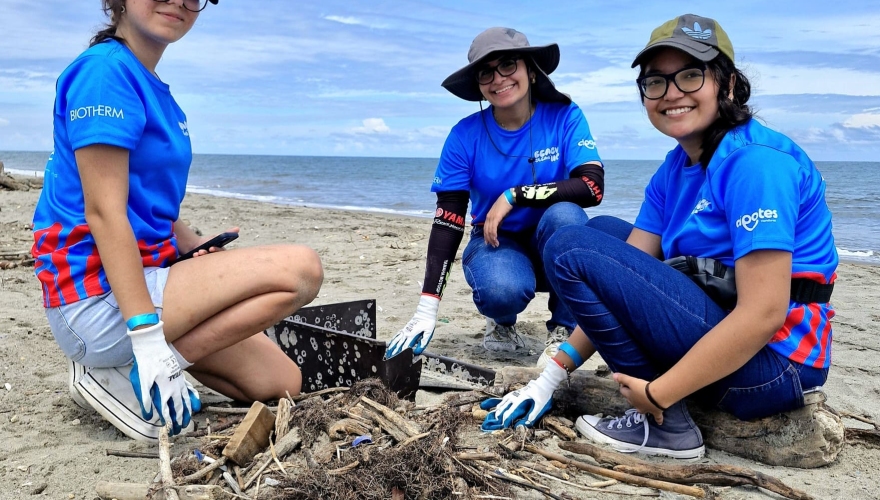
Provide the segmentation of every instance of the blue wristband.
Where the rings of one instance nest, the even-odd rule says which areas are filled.
[[[584,362],[583,358],[573,346],[570,343],[566,342],[559,346],[559,351],[563,352],[569,356],[574,364],[574,369],[580,367]]]
[[[504,191],[504,195],[506,199],[510,205],[514,205],[515,203],[515,199],[513,193],[513,188]]]
[[[140,326],[147,325],[154,325],[159,323],[159,319],[158,314],[154,313],[150,313],[144,314],[137,315],[127,320],[126,323],[127,328],[131,331]]]

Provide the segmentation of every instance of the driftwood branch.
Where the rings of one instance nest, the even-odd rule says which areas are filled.
[[[422,431],[415,423],[402,418],[402,417],[390,409],[364,396],[360,400],[370,408],[365,408],[365,413],[369,414],[373,421],[394,438],[397,442],[403,442],[410,438],[422,433]]]
[[[844,425],[833,410],[825,406],[823,393],[812,393],[805,396],[806,406],[790,412],[751,421],[742,421],[726,413],[701,409],[695,405],[689,405],[690,413],[702,432],[706,444],[713,448],[768,464],[802,468],[815,468],[833,463],[844,446]],[[611,379],[598,376],[594,373],[580,370],[571,374],[570,383],[561,385],[554,394],[554,407],[566,415],[603,414],[622,415],[630,406],[619,392],[619,385]],[[496,383],[509,390],[525,384],[540,374],[540,368],[504,367],[496,377]]]
[[[115,483],[99,481],[96,486],[96,495],[103,500],[169,500],[163,490],[151,491],[151,486],[147,484],[125,483]],[[175,486],[174,489],[180,500],[231,500],[235,497],[227,492],[221,487],[212,485],[187,485],[185,486]]]
[[[175,484],[170,464],[170,455],[169,432],[172,423],[168,422],[164,427],[160,429],[159,436],[159,450],[160,472],[162,488],[165,495],[166,500],[180,500],[176,490],[174,488]]]
[[[523,450],[536,454],[538,454],[550,460],[555,460],[588,472],[593,474],[618,480],[619,481],[639,486],[649,487],[686,495],[697,498],[706,498],[706,492],[701,488],[646,478],[600,467],[544,450],[532,445],[526,445]]]
[[[809,500],[813,497],[802,491],[789,487],[776,478],[747,468],[725,465],[708,465],[698,464],[684,465],[660,464],[644,461],[625,454],[609,451],[587,443],[560,443],[560,448],[575,453],[591,456],[600,464],[613,466],[614,470],[634,475],[676,483],[687,484],[701,483],[717,486],[730,486],[753,485],[791,499],[800,500]]]

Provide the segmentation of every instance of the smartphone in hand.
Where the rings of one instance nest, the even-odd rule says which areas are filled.
[[[238,238],[238,233],[232,232],[224,232],[184,254],[181,254],[175,262],[180,262],[193,257],[197,253],[202,250],[208,251],[211,247],[224,247],[225,245]]]

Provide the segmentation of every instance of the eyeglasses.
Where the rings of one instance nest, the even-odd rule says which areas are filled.
[[[661,74],[645,76],[636,80],[638,86],[641,94],[645,98],[651,100],[656,100],[665,96],[668,90],[669,82],[674,82],[675,86],[683,93],[691,93],[700,90],[704,84],[706,66],[699,66],[695,67],[691,66],[679,70],[670,74]]]
[[[515,73],[518,67],[518,62],[522,57],[509,57],[500,60],[498,64],[494,67],[484,66],[478,70],[475,75],[477,82],[481,85],[487,85],[493,82],[495,77],[496,72],[502,77],[506,77]]]
[[[194,12],[199,12],[205,9],[209,0],[183,0],[183,7],[187,10]],[[168,3],[171,1],[169,0],[154,0],[155,2]]]

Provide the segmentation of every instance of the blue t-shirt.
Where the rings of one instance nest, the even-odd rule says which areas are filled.
[[[665,259],[686,255],[715,258],[732,267],[736,260],[755,250],[780,250],[792,253],[792,277],[812,279],[820,283],[833,283],[838,260],[832,232],[831,213],[826,204],[824,179],[804,151],[785,136],[765,127],[754,120],[727,132],[705,170],[701,165],[688,166],[688,156],[680,146],[671,151],[645,190],[645,198],[634,226],[660,236]],[[802,304],[791,302],[785,326],[771,340],[770,347],[792,360],[817,367],[827,367],[830,363],[831,326],[829,321],[834,314],[831,304]]]
[[[571,171],[582,164],[600,159],[586,119],[576,104],[547,103],[538,101],[531,121],[515,131],[509,131],[500,127],[493,118],[492,107],[466,117],[453,127],[445,143],[432,185],[432,192],[470,191],[472,225],[482,224],[489,210],[503,191],[516,186],[540,184],[568,179]],[[500,229],[507,231],[533,230],[546,208],[515,207],[503,221]],[[536,158],[532,165],[527,161],[530,157]]]
[[[54,112],[54,151],[47,162],[43,190],[34,215],[35,242],[32,252],[36,260],[35,272],[42,285],[45,307],[54,307],[105,293],[110,289],[95,242],[86,223],[83,190],[74,154],[79,148],[99,144],[129,149],[129,183],[128,216],[145,266],[166,267],[177,257],[177,249],[172,226],[178,216],[185,189],[192,153],[186,117],[171,95],[168,86],[147,70],[124,45],[112,40],[91,47],[79,56],[60,76],[57,82]]]

